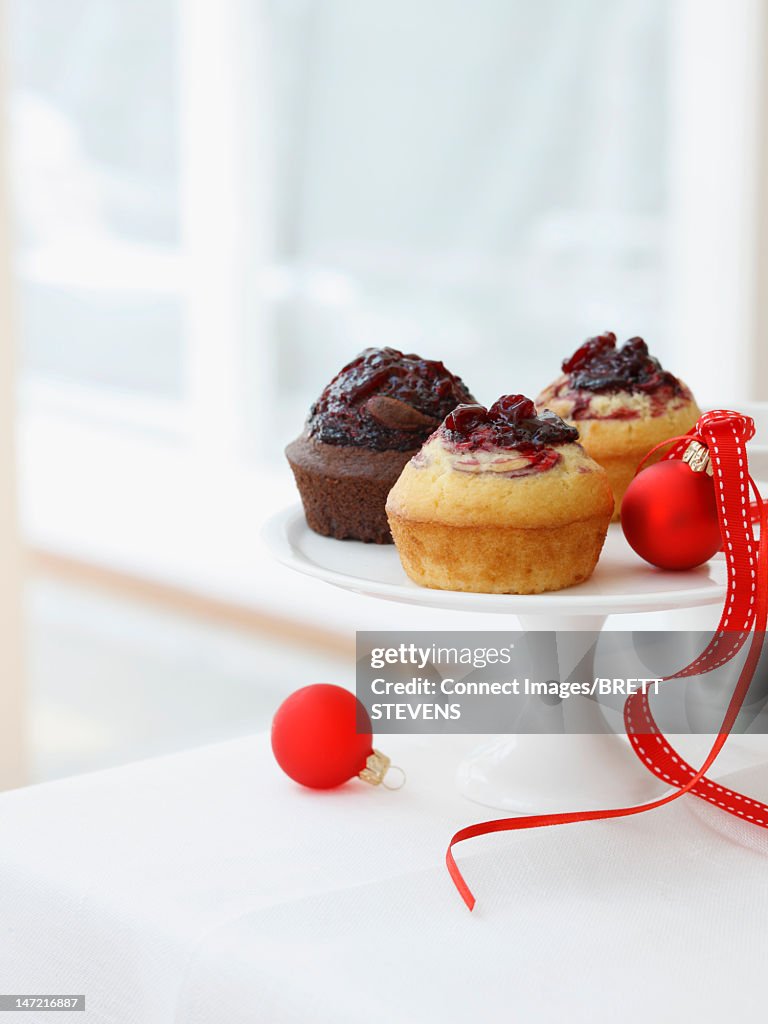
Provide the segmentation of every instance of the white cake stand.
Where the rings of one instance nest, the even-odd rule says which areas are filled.
[[[265,526],[263,536],[270,550],[285,566],[349,591],[391,601],[462,612],[509,614],[518,617],[521,630],[563,633],[556,646],[551,637],[543,638],[539,657],[553,679],[565,675],[593,645],[609,614],[685,609],[723,602],[727,570],[721,556],[690,572],[664,572],[648,566],[629,548],[618,525],[611,525],[599,565],[590,580],[578,586],[544,595],[496,595],[440,591],[420,587],[405,577],[395,548],[322,538],[308,528],[300,504],[274,515]],[[490,807],[521,813],[603,807],[649,800],[659,793],[659,783],[640,766],[626,739],[611,731],[596,701],[573,696],[557,708],[540,704],[537,733],[492,738],[462,762],[458,771],[458,787],[469,799]],[[562,734],[563,725],[577,720],[580,733]],[[589,664],[580,666],[588,678]]]

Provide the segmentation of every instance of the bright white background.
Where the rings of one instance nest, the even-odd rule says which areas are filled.
[[[1,0],[8,122],[0,148],[11,169],[13,232],[0,212],[0,788],[22,779],[23,710],[31,725],[26,778],[49,778],[260,730],[287,690],[320,679],[349,684],[354,625],[416,625],[414,613],[347,597],[273,567],[258,544],[259,522],[294,494],[280,454],[312,399],[340,364],[364,345],[388,343],[446,359],[485,400],[503,389],[536,392],[584,335],[607,328],[644,335],[669,367],[685,376],[704,403],[768,397],[764,291],[768,234],[765,2],[755,0],[136,0]],[[633,820],[478,844],[460,854],[482,903],[473,918],[457,902],[441,862],[447,835],[468,816],[445,775],[449,757],[401,740],[391,750],[413,770],[402,794],[366,793],[353,816],[347,789],[322,799],[292,787],[275,766],[265,735],[3,796],[2,868],[5,990],[85,991],[98,1020],[342,1019],[396,1020],[406,986],[413,1018],[467,1019],[481,1005],[515,1008],[522,1019],[736,1019],[757,1016],[765,930],[764,837],[693,799]],[[17,427],[23,536],[32,569],[26,589],[27,692],[19,672],[10,432]],[[20,373],[9,369],[8,254],[13,261]],[[19,416],[12,424],[10,392],[18,384]]]

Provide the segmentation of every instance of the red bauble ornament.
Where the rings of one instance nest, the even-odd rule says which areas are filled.
[[[389,760],[373,750],[370,720],[365,708],[350,691],[331,684],[315,684],[300,689],[287,698],[278,709],[273,720],[271,737],[273,753],[282,770],[295,781],[310,788],[327,789],[333,788],[362,773],[365,781],[380,783]],[[376,765],[377,757],[387,764]],[[381,777],[375,778],[378,767]],[[371,756],[375,760],[368,765]]]
[[[662,569],[677,570],[690,569],[707,561],[720,549],[722,542],[718,520],[713,480],[704,472],[695,472],[683,461],[675,459],[656,463],[641,471],[630,484],[624,496],[621,509],[621,525],[631,547],[645,560]]]

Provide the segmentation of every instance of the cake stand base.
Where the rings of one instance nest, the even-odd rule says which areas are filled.
[[[665,790],[642,766],[626,741],[614,734],[597,735],[533,735],[500,737],[477,750],[460,764],[457,774],[458,789],[467,799],[484,806],[521,814],[533,814],[609,808],[651,801]]]

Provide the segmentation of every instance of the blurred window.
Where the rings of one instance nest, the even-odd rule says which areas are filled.
[[[141,422],[149,410],[179,413],[177,428],[197,437],[230,419],[219,440],[263,454],[263,418],[282,439],[298,428],[308,404],[342,362],[367,345],[393,345],[443,359],[490,402],[500,387],[533,393],[556,374],[560,359],[590,331],[645,332],[658,350],[665,342],[665,235],[667,203],[668,0],[483,0],[475,4],[436,0],[265,0],[261,2],[176,0],[10,0],[13,137],[24,372],[33,401],[68,396],[70,413],[96,408]]]
[[[486,0],[471,4],[441,0],[394,0],[385,6],[368,1],[271,5],[277,62],[291,73],[276,81],[279,202],[277,258],[289,269],[293,286],[277,323],[281,391],[306,398],[351,353],[365,345],[393,345],[442,358],[465,376],[478,396],[493,401],[500,387],[534,394],[557,373],[561,359],[587,334],[608,328],[629,334],[645,332],[658,348],[665,341],[664,260],[667,172],[668,0]]]
[[[178,105],[178,36],[175,4],[170,0],[56,0],[10,0],[12,158],[15,183],[24,368],[29,378],[66,382],[166,398],[180,398],[183,388],[183,335],[180,290],[180,255]]]

